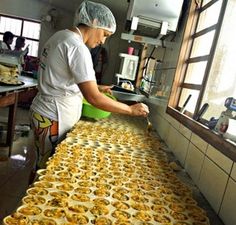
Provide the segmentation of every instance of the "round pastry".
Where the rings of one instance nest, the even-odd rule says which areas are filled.
[[[56,225],[57,223],[53,220],[51,219],[42,218],[38,219],[34,219],[31,223],[31,225]]]
[[[190,213],[188,214],[190,218],[191,217],[195,222],[204,222],[208,221],[208,218],[202,213],[198,213],[192,212],[194,213]]]
[[[34,188],[31,188],[27,190],[27,194],[34,195],[38,195],[42,196],[43,195],[47,195],[48,193],[48,191],[46,189],[37,187],[32,187]]]
[[[66,191],[72,191],[74,189],[72,185],[66,183],[62,184],[55,187],[59,190]]]
[[[171,216],[176,220],[183,221],[183,220],[187,220],[188,218],[185,214],[177,212],[171,212]]]
[[[97,216],[102,215],[107,215],[109,212],[108,208],[106,206],[102,205],[97,205],[93,206],[93,207],[90,211],[92,214]]]
[[[93,200],[94,204],[97,205],[101,205],[105,206],[110,204],[110,203],[107,199],[97,198]]]
[[[74,190],[74,191],[79,193],[82,194],[87,194],[91,193],[91,190],[89,188],[85,187],[79,187]]]
[[[46,175],[40,176],[39,179],[41,181],[54,182],[56,181],[56,177],[52,175],[48,174]]]
[[[129,200],[129,197],[126,195],[119,193],[115,193],[111,196],[114,198],[121,201],[125,201]]]
[[[109,184],[101,183],[97,183],[96,186],[98,188],[109,190],[111,189],[111,186]]]
[[[34,185],[35,187],[46,188],[52,188],[53,186],[53,184],[49,182],[45,181],[37,181],[39,182],[35,182]]]
[[[137,202],[148,202],[148,199],[140,195],[134,195],[130,197],[132,198],[132,199]]]
[[[56,197],[58,198],[53,198],[49,200],[48,201],[46,205],[54,207],[66,207],[68,204],[66,199],[64,198],[60,198]]]
[[[30,205],[25,205],[27,206],[22,206],[17,209],[17,213],[18,212],[24,215],[36,215],[40,214],[42,210],[38,207]]]
[[[132,203],[131,206],[133,208],[140,211],[145,211],[150,210],[150,207],[148,205],[141,203],[134,202],[136,203]]]
[[[139,212],[137,212],[134,216],[135,219],[142,221],[148,221],[152,220],[152,218],[147,212],[141,211]]]
[[[88,211],[88,208],[86,206],[82,205],[72,205],[74,206],[70,206],[67,208],[73,212],[78,213],[84,213]]]
[[[184,212],[185,210],[185,206],[186,205],[173,203],[169,205],[169,208],[174,211],[177,212]]]
[[[132,225],[132,223],[127,220],[118,220],[113,224],[116,225]]]
[[[3,221],[5,225],[19,225],[17,224],[24,225],[28,225],[29,220],[28,219],[26,216],[16,212],[14,213],[13,214],[6,217],[5,217]]]
[[[30,195],[25,197],[22,199],[23,204],[24,203],[30,205],[37,205],[44,204],[46,201],[43,197]]]
[[[89,220],[88,219],[86,216],[78,214],[67,214],[66,217],[69,222],[81,225],[87,224]]]
[[[56,198],[66,198],[70,195],[66,192],[62,191],[55,191],[53,192],[49,192],[49,196],[50,195]]]
[[[112,214],[112,216],[119,220],[125,220],[129,219],[131,215],[127,212],[122,210],[115,210]]]
[[[87,195],[79,194],[76,193],[72,195],[71,198],[76,201],[85,202],[89,202],[90,200],[90,199]]]
[[[171,222],[171,220],[168,216],[164,215],[156,214],[153,216],[155,221],[161,223],[162,224],[163,222],[163,224],[167,223],[167,224]]]
[[[110,192],[105,189],[99,188],[101,189],[98,189],[94,191],[94,195],[101,197],[108,197],[110,194]]]
[[[114,202],[112,204],[115,208],[123,210],[126,210],[130,208],[130,206],[126,203],[118,201]]]
[[[160,214],[164,214],[168,213],[168,209],[161,205],[154,205],[151,207],[153,211]]]
[[[96,219],[92,221],[95,225],[112,225],[112,221],[110,219],[103,217],[100,217],[96,218]]]
[[[46,217],[59,218],[63,218],[65,215],[65,211],[63,209],[59,208],[55,208],[51,209],[45,209],[43,213]]]

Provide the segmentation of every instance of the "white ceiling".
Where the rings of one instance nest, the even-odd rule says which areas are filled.
[[[111,10],[114,14],[115,17],[121,19],[125,17],[126,17],[127,8],[128,6],[128,1],[126,0],[94,0],[92,1],[102,3],[104,4],[111,9]],[[82,1],[83,0],[39,0],[50,5],[69,11],[74,12],[76,8],[77,8]]]

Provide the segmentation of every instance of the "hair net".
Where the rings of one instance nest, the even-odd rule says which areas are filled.
[[[80,24],[84,24],[90,27],[99,28],[101,28],[109,31],[113,33],[115,32],[116,28],[116,22],[114,17],[112,13],[109,8],[102,4],[89,1],[85,1],[81,3],[81,4],[75,12],[74,25],[77,26]]]

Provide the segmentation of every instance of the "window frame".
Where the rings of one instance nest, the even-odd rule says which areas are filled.
[[[1,13],[0,14],[0,18],[1,16],[4,17],[14,19],[20,20],[22,21],[21,32],[20,30],[20,35],[16,35],[14,34],[15,37],[18,37],[23,35],[24,21],[36,23],[41,25],[41,21],[27,18],[15,16],[5,14]],[[39,39],[32,38],[26,37],[24,38],[27,40],[34,41],[39,43],[40,41],[40,36]],[[2,35],[5,33],[1,32],[0,31],[0,35]],[[39,52],[39,49],[38,50]]]
[[[198,4],[199,1],[192,0],[189,7],[188,17],[186,23],[180,50],[178,58],[177,65],[170,95],[166,111],[166,113],[170,115],[204,140],[234,161],[236,161],[236,143],[229,140],[225,140],[221,135],[211,130],[206,126],[201,123],[196,121],[192,119],[195,114],[199,111],[206,86],[211,65],[213,61],[217,43],[227,4],[227,1],[223,0],[218,22],[217,24],[204,29],[203,31],[195,32],[197,25],[200,12],[211,6],[219,0],[212,0],[205,5],[201,8]],[[211,49],[209,55],[197,57],[190,59],[191,48],[192,48],[194,38],[200,35],[204,32],[205,33],[215,28],[215,33]],[[185,74],[187,70],[188,62],[194,62],[192,61],[200,62],[203,58],[208,60],[205,70],[203,80],[201,85],[192,84],[184,83]],[[181,95],[182,88],[186,88],[195,90],[199,90],[199,95],[198,100],[196,104],[195,110],[193,115],[187,113],[187,116],[179,111],[178,103]]]

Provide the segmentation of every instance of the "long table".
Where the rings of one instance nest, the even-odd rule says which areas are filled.
[[[9,107],[8,118],[7,135],[5,143],[1,143],[0,145],[9,147],[9,157],[11,154],[11,152],[14,138],[15,124],[16,113],[17,109],[18,97],[19,93],[23,91],[28,91],[32,89],[32,88],[36,88],[38,83],[36,79],[29,77],[23,76],[19,76],[19,80],[23,82],[24,84],[17,86],[0,86],[0,107]]]

